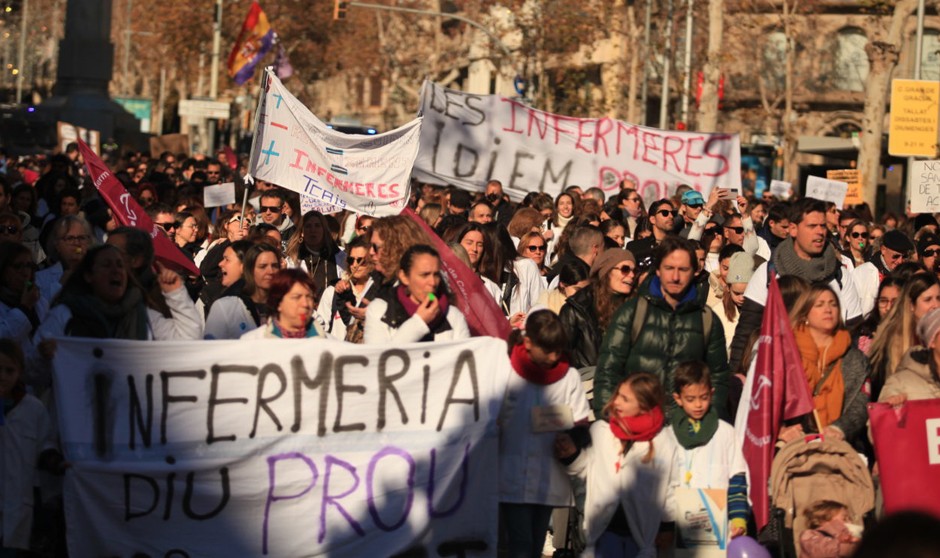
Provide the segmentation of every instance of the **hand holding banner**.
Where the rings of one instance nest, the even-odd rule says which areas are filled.
[[[153,241],[156,259],[174,271],[196,276],[200,275],[200,271],[190,259],[185,256],[169,239],[159,227],[155,225],[145,211],[114,176],[103,161],[83,141],[79,139],[79,149],[91,178],[101,197],[111,209],[113,218],[123,226],[131,226],[147,232]]]

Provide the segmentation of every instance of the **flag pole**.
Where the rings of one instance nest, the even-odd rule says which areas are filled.
[[[249,169],[248,177],[251,178],[251,172],[255,165],[259,156],[255,149],[259,139],[260,130],[259,128],[261,115],[263,110],[266,98],[266,89],[269,79],[268,75],[271,70],[270,65],[262,71],[259,93],[255,111],[253,128],[252,133],[252,141],[250,150]]]

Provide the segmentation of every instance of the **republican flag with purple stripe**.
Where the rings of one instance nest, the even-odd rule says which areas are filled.
[[[274,44],[275,34],[258,2],[253,1],[238,38],[228,58],[228,72],[237,84],[242,85],[252,77],[255,68],[264,55],[270,51]]]

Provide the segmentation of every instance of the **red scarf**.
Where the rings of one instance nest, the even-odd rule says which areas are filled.
[[[409,291],[404,285],[398,285],[396,292],[397,299],[402,305],[406,312],[410,316],[414,316],[419,305],[411,299]],[[433,332],[446,320],[447,312],[449,304],[448,297],[444,292],[436,294],[440,311],[439,315],[428,325],[429,329]]]
[[[569,363],[565,357],[562,357],[556,365],[549,369],[545,369],[539,366],[532,361],[522,342],[513,347],[511,354],[511,363],[514,371],[520,376],[530,382],[541,385],[549,385],[558,381],[566,374],[570,367]]]
[[[658,406],[647,412],[631,417],[619,417],[611,416],[609,422],[612,433],[620,440],[635,441],[651,441],[662,428],[664,421],[664,416],[661,408]]]

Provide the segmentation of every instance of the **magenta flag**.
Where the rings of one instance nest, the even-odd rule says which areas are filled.
[[[79,138],[79,148],[88,172],[99,194],[111,209],[113,217],[123,226],[132,226],[148,233],[153,241],[156,259],[168,268],[189,275],[200,275],[199,269],[195,265],[164,233],[150,218],[123,186],[114,176],[103,161]]]
[[[775,276],[771,281],[761,328],[752,391],[741,403],[749,405],[743,451],[750,475],[749,488],[756,523],[759,530],[768,523],[769,515],[768,483],[777,435],[783,420],[789,420],[812,412],[814,408],[803,368],[802,361]]]
[[[485,288],[479,276],[454,254],[450,248],[410,207],[406,207],[401,213],[412,219],[428,234],[433,246],[441,256],[442,270],[447,279],[448,286],[454,295],[458,309],[465,315],[469,327],[474,336],[486,335],[506,340],[511,330],[508,320],[494,299]]]

